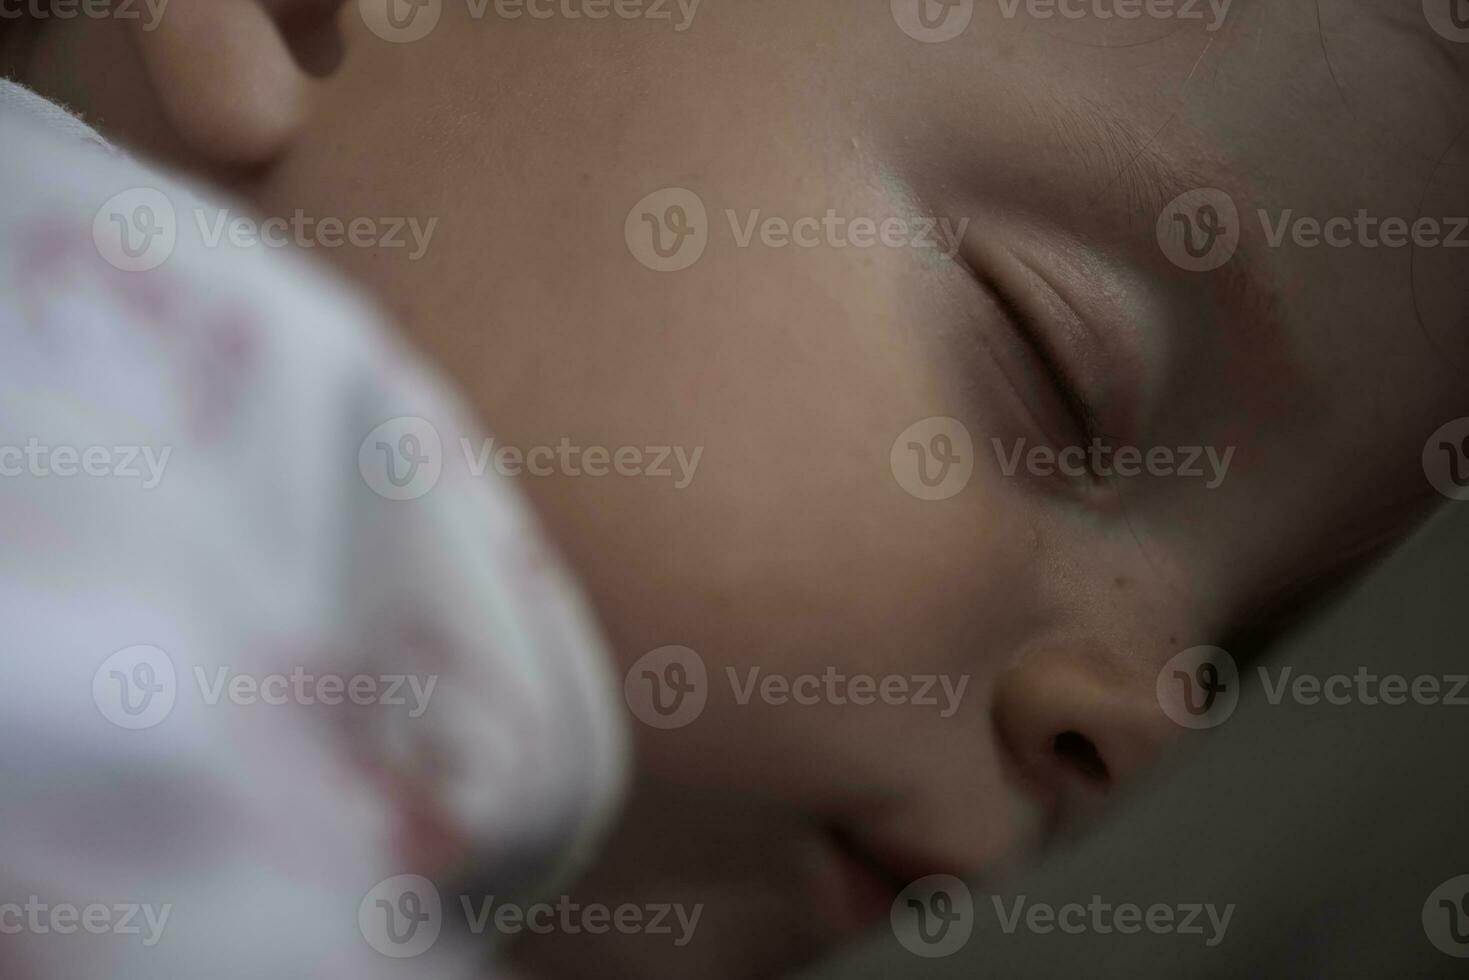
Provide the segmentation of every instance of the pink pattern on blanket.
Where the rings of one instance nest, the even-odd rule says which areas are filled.
[[[100,287],[121,315],[116,322],[147,336],[175,366],[188,428],[193,438],[206,443],[219,437],[239,407],[261,355],[264,333],[254,321],[251,304],[236,298],[211,296],[199,283],[163,266],[147,272],[128,272],[112,267],[97,251],[89,232],[57,216],[40,216],[21,225],[15,237],[15,288],[34,340],[54,357],[70,357],[81,342],[77,325],[68,321],[60,302],[92,286]]]

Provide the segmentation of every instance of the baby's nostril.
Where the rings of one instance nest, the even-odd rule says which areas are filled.
[[[285,9],[277,19],[277,25],[292,51],[302,71],[315,78],[321,79],[329,77],[339,68],[345,57],[343,39],[337,25],[337,9],[341,4],[328,2]]]
[[[1056,736],[1053,742],[1053,752],[1063,764],[1085,776],[1088,780],[1099,783],[1105,783],[1109,781],[1108,767],[1098,752],[1094,743],[1085,736],[1073,731],[1066,731]]]

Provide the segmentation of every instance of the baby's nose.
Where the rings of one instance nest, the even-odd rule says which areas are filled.
[[[1102,800],[1114,787],[1148,766],[1168,737],[1182,730],[1170,722],[1155,698],[1155,678],[1138,669],[1126,669],[1097,653],[1063,650],[1036,652],[1009,669],[996,684],[993,714],[998,737],[1025,788],[1044,806],[1053,824],[1069,820]]]

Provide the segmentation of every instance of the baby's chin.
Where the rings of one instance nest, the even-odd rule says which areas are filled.
[[[749,822],[734,826],[715,825],[708,837],[692,838],[701,823],[691,812],[681,840],[667,826],[621,829],[586,875],[571,887],[566,900],[579,909],[605,907],[612,922],[620,909],[631,907],[647,929],[522,935],[511,950],[512,960],[525,976],[550,980],[593,978],[697,977],[709,980],[734,980],[783,975],[802,969],[863,934],[890,928],[894,905],[916,881],[961,870],[905,841],[864,833],[855,825],[789,818],[762,824],[754,814],[741,814]]]
[[[748,980],[752,977],[781,976],[809,965],[841,941],[838,936],[813,936],[794,923],[811,912],[788,898],[712,887],[662,895],[660,900],[637,901],[629,898],[578,895],[570,900],[584,907],[605,906],[614,920],[619,908],[635,906],[649,929],[668,929],[658,935],[619,932],[613,929],[599,935],[527,935],[517,940],[509,955],[517,976],[539,980],[640,980],[651,977],[698,977],[702,980]],[[692,935],[686,937],[687,925],[698,915]]]
[[[733,980],[783,975],[808,965],[839,945],[885,923],[902,883],[875,867],[832,834],[815,831],[807,837],[743,849],[720,845],[673,845],[644,862],[628,848],[609,851],[569,893],[569,901],[581,907],[605,906],[614,922],[619,908],[633,906],[647,929],[625,931],[614,928],[597,935],[549,933],[519,937],[511,951],[513,963],[528,977],[551,980],[681,977]],[[662,929],[652,926],[660,915]]]

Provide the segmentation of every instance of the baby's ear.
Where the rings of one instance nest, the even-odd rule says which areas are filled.
[[[342,0],[171,0],[152,27],[137,26],[133,32],[136,46],[158,103],[180,142],[209,165],[227,168],[261,166],[285,152],[304,126],[315,87],[314,73],[321,73],[334,65],[334,16]]]

